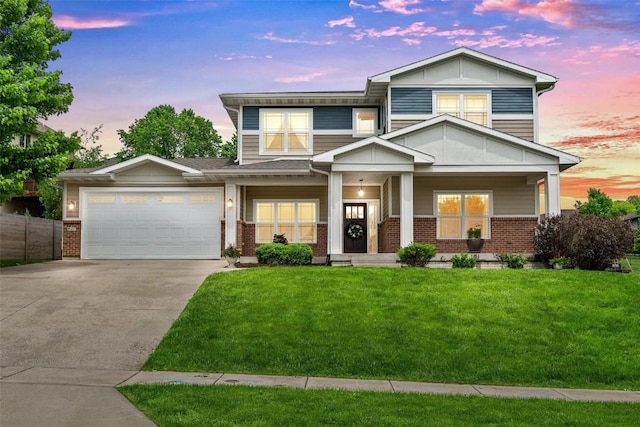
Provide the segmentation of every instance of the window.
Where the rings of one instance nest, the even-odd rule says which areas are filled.
[[[31,135],[27,135],[29,134],[20,136],[19,143],[20,146],[24,148],[26,148],[30,146],[31,144]]]
[[[377,116],[378,114],[377,109],[373,108],[369,108],[367,109],[353,109],[353,136],[369,136],[377,134],[378,124]]]
[[[482,238],[486,239],[490,238],[490,222],[492,194],[485,192],[438,192],[435,196],[435,210],[437,217],[437,239],[466,239],[468,229],[480,226],[482,230]]]
[[[291,243],[316,243],[317,233],[317,213],[318,201],[256,201],[255,206],[254,213],[256,225],[256,243],[268,243],[272,242],[274,234],[285,234],[285,236]]]
[[[275,153],[306,154],[311,153],[311,134],[312,110],[291,110],[269,109],[261,109],[261,133],[260,154],[266,154]]]
[[[467,120],[484,126],[488,126],[488,108],[489,102],[487,94],[470,93],[460,94],[448,94],[440,93],[435,95],[436,115],[447,114]]]

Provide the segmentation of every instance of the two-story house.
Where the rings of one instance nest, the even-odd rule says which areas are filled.
[[[65,187],[65,255],[87,258],[218,258],[222,248],[230,244],[240,246],[245,256],[254,255],[256,246],[271,241],[274,234],[285,234],[290,242],[310,243],[316,256],[356,253],[392,253],[414,241],[435,244],[439,253],[466,253],[466,229],[481,227],[485,252],[533,252],[533,235],[541,210],[539,203],[542,187],[547,214],[560,213],[559,173],[579,162],[580,158],[538,143],[538,97],[555,86],[557,77],[463,47],[368,78],[363,91],[259,93],[232,93],[219,95],[238,132],[238,159],[160,159],[149,155],[93,170],[67,171],[59,176]]]

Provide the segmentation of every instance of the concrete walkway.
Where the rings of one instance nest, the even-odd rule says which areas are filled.
[[[245,385],[267,387],[290,387],[306,389],[341,389],[355,391],[367,390],[406,393],[473,395],[514,398],[542,398],[577,401],[620,402],[633,402],[640,403],[640,392],[632,391],[550,388],[459,384],[447,384],[385,380],[369,380],[313,377],[257,375],[210,373],[194,373],[159,371],[153,372],[139,372],[120,385],[141,384],[186,384],[209,385]]]
[[[137,373],[209,273],[223,271],[226,261],[97,261],[64,260],[0,269],[0,426],[14,427],[44,425],[49,426],[154,426],[152,422],[117,391],[114,387]]]

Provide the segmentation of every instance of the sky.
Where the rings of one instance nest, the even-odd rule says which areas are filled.
[[[562,208],[571,208],[577,199],[584,199],[590,187],[599,188],[615,200],[640,192],[640,0],[437,0],[299,0],[295,1],[239,0],[49,0],[56,25],[72,32],[71,40],[58,46],[62,56],[49,67],[63,72],[62,81],[73,84],[75,98],[68,113],[48,120],[47,125],[66,132],[103,126],[100,142],[108,154],[121,150],[117,130],[127,128],[156,105],[169,104],[179,110],[188,108],[211,121],[223,140],[229,140],[235,130],[219,98],[220,93],[249,92],[363,90],[368,77],[463,46],[556,76],[560,80],[553,91],[543,94],[539,101],[539,142],[581,157],[583,162],[561,174]]]

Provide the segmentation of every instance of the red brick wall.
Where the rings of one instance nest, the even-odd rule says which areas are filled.
[[[317,243],[309,244],[312,249],[314,256],[327,256],[327,238],[328,231],[327,224],[317,224]],[[243,243],[243,250],[242,254],[246,256],[255,256],[255,248],[260,245],[255,243],[255,224],[244,224],[244,230],[243,232],[245,239]]]
[[[65,220],[63,223],[63,240],[62,253],[63,257],[80,257],[81,251],[80,249],[81,245],[81,221],[77,220]]]
[[[530,253],[534,253],[533,243],[534,231],[537,224],[537,218],[525,217],[516,217],[512,218],[491,218],[491,239],[485,240],[482,252],[491,253],[501,252]],[[439,253],[460,253],[468,251],[466,239],[444,240],[436,240],[436,218],[414,218],[414,242],[435,244]]]
[[[378,244],[380,253],[395,253],[400,247],[400,218],[387,218],[379,224],[378,229],[379,240]]]

